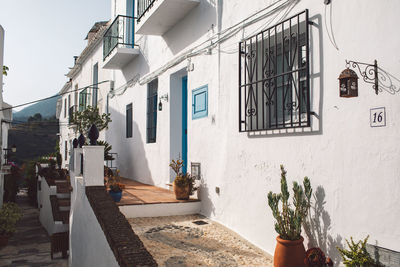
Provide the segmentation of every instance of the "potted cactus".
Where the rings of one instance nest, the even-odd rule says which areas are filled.
[[[291,267],[304,266],[305,250],[303,243],[304,239],[301,235],[301,230],[302,224],[308,213],[312,191],[310,180],[305,176],[303,183],[304,188],[296,182],[293,182],[293,190],[294,194],[293,199],[293,204],[294,208],[292,208],[289,202],[290,195],[288,189],[286,177],[286,171],[283,165],[281,165],[281,193],[277,194],[270,191],[268,194],[268,203],[276,220],[275,225],[275,229],[279,235],[276,239],[277,243],[274,255],[274,267]]]

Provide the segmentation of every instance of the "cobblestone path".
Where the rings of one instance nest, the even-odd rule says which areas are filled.
[[[133,229],[143,242],[146,248],[153,256],[160,267],[190,267],[194,266],[227,267],[237,267],[241,266],[256,267],[273,267],[272,257],[252,245],[230,230],[217,223],[198,215],[191,215],[187,216],[179,216],[144,218],[136,218],[128,219]]]
[[[50,239],[45,229],[41,225],[39,219],[39,213],[37,209],[29,204],[26,192],[23,192],[17,195],[17,203],[23,212],[23,216],[17,225],[17,230],[14,235],[10,238],[7,246],[0,249],[0,266],[5,267],[23,267],[27,266],[31,267],[54,266],[61,267],[68,266],[68,259],[61,259],[61,253],[56,253],[54,256],[54,260],[51,260],[50,253]]]

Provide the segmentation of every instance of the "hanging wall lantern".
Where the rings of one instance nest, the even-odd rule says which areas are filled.
[[[162,100],[166,101],[167,103],[168,101],[168,93],[165,94],[159,97],[158,110],[161,111],[162,111]]]
[[[355,71],[352,70],[348,68],[346,68],[346,69],[342,71],[338,79],[339,79],[339,83],[340,97],[357,97],[358,95],[358,79],[359,79]]]

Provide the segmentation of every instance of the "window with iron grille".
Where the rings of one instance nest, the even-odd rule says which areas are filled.
[[[239,131],[244,132],[302,127],[310,127],[310,112],[309,49],[308,9],[239,43]]]
[[[87,88],[83,90],[79,93],[79,111],[81,111],[85,110],[89,103],[90,95],[90,93]]]
[[[133,121],[133,114],[132,103],[126,106],[126,138],[131,138],[133,135],[133,129],[132,125]]]
[[[99,90],[97,83],[98,85],[98,63],[96,63],[93,67],[93,86],[92,103],[92,107],[97,107],[98,95],[98,88]]]
[[[64,118],[68,117],[67,116],[67,100],[65,97],[64,102]]]
[[[149,83],[148,82],[147,95],[147,143],[155,143],[156,141],[157,116],[157,110],[158,88],[158,79],[156,79]]]
[[[64,147],[65,145],[64,150],[64,156],[65,162],[67,160],[68,154],[68,149],[67,145],[68,147],[68,142],[66,141],[65,140]]]

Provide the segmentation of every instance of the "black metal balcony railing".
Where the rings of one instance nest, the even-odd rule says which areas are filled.
[[[104,35],[103,40],[103,60],[108,57],[115,48],[119,46],[128,47],[134,47],[134,18],[129,16],[118,15],[108,29]]]
[[[137,22],[139,22],[143,15],[151,8],[153,4],[156,0],[137,0]]]

